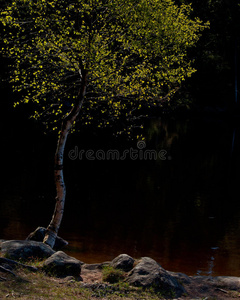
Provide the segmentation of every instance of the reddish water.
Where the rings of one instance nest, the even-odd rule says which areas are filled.
[[[59,235],[69,241],[67,253],[87,263],[109,261],[121,253],[126,253],[134,257],[149,256],[155,259],[166,269],[191,274],[240,276],[240,193],[238,188],[240,176],[240,157],[239,128],[220,120],[166,121],[156,120],[147,125],[145,145],[123,144],[119,145],[106,141],[98,140],[98,145],[93,148],[95,152],[100,149],[104,154],[109,149],[117,149],[121,155],[125,149],[135,149],[139,156],[135,161],[128,156],[125,160],[92,160],[69,157],[68,153],[74,149],[81,149],[79,140],[70,139],[66,152],[66,161],[65,176],[67,187],[67,201],[62,225]],[[47,226],[54,206],[54,192],[51,172],[52,168],[50,157],[54,151],[48,143],[37,139],[24,142],[21,149],[14,148],[12,144],[6,148],[6,158],[9,166],[3,170],[5,177],[1,193],[0,212],[0,239],[23,239],[38,226]],[[162,150],[166,150],[166,160],[145,160],[140,158],[140,150],[144,152],[147,148],[158,153]],[[86,145],[85,152],[92,147],[92,143],[80,141]]]

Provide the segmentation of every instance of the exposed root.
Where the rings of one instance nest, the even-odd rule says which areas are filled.
[[[0,266],[0,271],[4,272],[5,273],[9,273],[16,277],[18,276],[15,274],[15,273],[8,269],[2,266]]]

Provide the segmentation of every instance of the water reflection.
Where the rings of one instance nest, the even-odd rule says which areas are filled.
[[[240,276],[240,255],[238,250],[240,246],[240,215],[239,192],[236,185],[240,178],[239,169],[239,136],[236,128],[233,141],[234,126],[223,120],[206,119],[170,120],[158,119],[149,121],[146,125],[146,147],[142,150],[153,149],[157,151],[165,150],[167,154],[166,159],[131,160],[128,156],[126,160],[97,160],[91,161],[87,159],[70,160],[67,153],[76,146],[80,149],[85,145],[85,150],[89,149],[98,150],[119,149],[120,152],[131,147],[136,148],[134,144],[119,144],[112,140],[102,138],[97,140],[71,137],[66,150],[66,162],[65,175],[67,187],[67,201],[60,235],[70,242],[68,253],[86,262],[98,262],[111,259],[121,253],[127,253],[135,257],[150,256],[155,259],[167,269],[184,272],[188,274],[233,275]],[[33,171],[34,162],[24,167],[23,172],[32,174],[20,186],[16,184],[20,178],[15,177],[16,189],[7,187],[1,201],[0,224],[0,238],[21,238],[39,225],[46,226],[51,216],[54,200],[51,179],[42,175],[51,172],[51,165],[43,159],[48,156],[48,151],[42,152],[43,158],[41,165],[41,175]],[[40,154],[36,147],[31,162]],[[42,206],[36,208],[40,195]],[[40,184],[36,184],[41,176]],[[18,177],[24,177],[23,173]]]

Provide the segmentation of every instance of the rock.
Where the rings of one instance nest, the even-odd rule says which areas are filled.
[[[190,277],[183,273],[179,273],[168,271],[169,274],[173,277],[179,282],[183,283],[184,284],[190,284],[191,280]]]
[[[129,274],[126,280],[128,283],[134,286],[149,287],[153,287],[167,293],[171,292],[175,292],[177,296],[182,294],[185,290],[184,289],[173,276],[172,276],[154,260],[148,257],[143,257],[139,262],[132,270]]]
[[[240,277],[228,276],[219,276],[211,279],[217,285],[220,287],[227,288],[231,290],[235,290],[240,291]]]
[[[23,260],[38,259],[42,259],[51,256],[51,255],[56,252],[53,250],[47,245],[41,242],[31,241],[9,240],[11,241],[8,241],[2,242],[1,247],[1,252],[7,257],[14,260]]]
[[[73,276],[67,276],[63,278],[64,282],[71,282],[82,281],[84,280],[80,277],[82,276],[77,277],[77,278]]]
[[[0,249],[2,244],[2,243],[6,241],[7,240],[0,239]]]
[[[111,266],[117,269],[120,269],[126,272],[130,271],[133,267],[134,262],[135,262],[133,258],[130,256],[126,254],[120,254],[120,255],[113,259],[111,263]]]
[[[43,240],[47,229],[43,227],[38,227],[34,232],[30,233],[26,240],[30,240],[42,242]],[[60,250],[61,249],[65,246],[68,245],[68,242],[60,237],[57,236],[55,242],[55,244],[53,248],[56,250]]]
[[[67,255],[67,254],[61,251],[59,251],[55,253],[44,262],[43,266],[43,270],[48,273],[56,276],[63,277],[70,276],[74,276],[79,277],[81,272],[81,266],[83,263],[76,259]]]
[[[83,264],[82,267],[84,269],[92,271],[96,270],[100,270],[104,268],[102,267],[108,266],[112,263],[110,262],[103,262],[103,263],[87,264]]]

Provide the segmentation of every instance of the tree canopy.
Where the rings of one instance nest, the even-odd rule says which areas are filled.
[[[0,19],[4,28],[2,53],[12,58],[11,75],[11,82],[14,88],[21,96],[21,101],[15,102],[32,103],[35,118],[42,118],[47,125],[56,130],[59,121],[69,112],[77,96],[82,78],[81,71],[83,67],[88,73],[88,86],[81,118],[84,124],[92,123],[93,117],[92,111],[97,111],[97,125],[102,126],[121,116],[131,117],[134,111],[141,107],[143,103],[150,105],[156,105],[169,100],[187,77],[191,76],[195,70],[188,55],[188,49],[194,46],[200,37],[200,32],[208,25],[203,23],[197,18],[191,18],[192,6],[184,4],[177,5],[171,0],[143,0],[139,1],[133,0],[128,1],[120,0],[87,0],[55,0],[51,1],[39,0],[16,0],[1,10]]]

